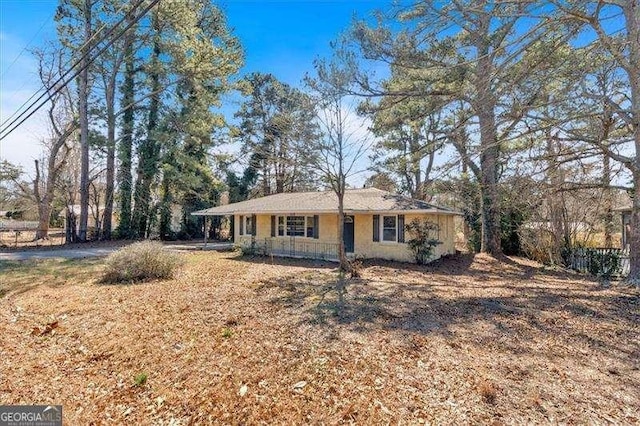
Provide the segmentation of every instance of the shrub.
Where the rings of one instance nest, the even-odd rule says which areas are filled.
[[[161,243],[146,241],[132,244],[121,249],[111,254],[106,260],[106,266],[103,275],[102,282],[109,283],[136,282],[155,279],[172,279],[176,271],[182,264],[182,259],[178,254],[170,252],[164,249]]]
[[[609,282],[612,278],[620,273],[622,264],[621,261],[621,255],[619,252],[612,250],[587,249],[586,251],[588,258],[588,272],[593,275],[601,279],[605,282]]]
[[[558,248],[556,245],[554,234],[548,228],[541,226],[529,226],[527,227],[522,227],[518,230],[520,246],[523,254],[528,258],[544,264],[549,264],[556,265],[565,261],[565,250],[558,252]]]
[[[410,250],[413,252],[417,264],[424,264],[430,261],[433,256],[435,247],[442,242],[432,236],[439,231],[439,226],[431,221],[415,219],[405,226],[411,237],[406,241]]]

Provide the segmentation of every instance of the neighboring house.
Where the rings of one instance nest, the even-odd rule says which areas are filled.
[[[626,248],[629,245],[628,236],[631,230],[631,217],[632,209],[633,208],[629,207],[621,208],[615,210],[618,212],[620,212],[622,221],[622,249]]]
[[[253,246],[264,249],[268,254],[297,257],[307,257],[336,260],[338,250],[338,202],[334,191],[320,192],[282,193],[198,211],[192,214],[199,216],[232,216],[234,224],[234,241],[241,246]],[[433,237],[442,242],[436,247],[434,258],[454,253],[454,217],[460,213],[447,208],[435,206],[426,202],[372,188],[347,190],[344,199],[344,240],[347,253],[353,257],[376,258],[408,262],[415,261],[405,241],[409,238],[405,231],[405,225],[416,219],[425,219],[438,225],[440,230]]]
[[[104,206],[99,206],[97,212],[95,205],[89,205],[87,226],[90,233],[95,233],[97,228],[101,227],[104,219]],[[67,218],[67,213],[72,213],[76,218],[77,224],[79,222],[81,206],[77,204],[73,205],[70,205],[63,208],[58,215],[59,218],[63,219]],[[112,228],[115,229],[119,222],[119,216],[115,211],[112,215]],[[68,223],[64,219],[64,229],[67,230]]]

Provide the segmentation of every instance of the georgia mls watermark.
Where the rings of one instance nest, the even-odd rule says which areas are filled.
[[[0,426],[62,426],[62,406],[27,405],[15,406],[0,405]]]

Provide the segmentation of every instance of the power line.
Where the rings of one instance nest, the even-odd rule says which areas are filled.
[[[112,35],[115,30],[126,18],[129,14],[134,12],[134,10],[142,4],[143,0],[140,0],[136,5],[132,6],[131,10],[122,18],[105,34],[96,42],[94,46],[89,45],[98,34],[106,27],[106,23],[87,40],[80,48],[84,52],[80,58],[74,62],[72,66],[55,81],[49,86],[54,88],[65,79],[65,77],[85,59],[90,55],[92,50],[100,43]],[[32,99],[37,96],[39,92],[46,88],[44,84],[32,95],[8,118],[0,125],[0,134],[5,133],[7,129],[19,120],[39,101],[48,94],[45,90],[37,99],[32,102]],[[48,98],[46,102],[68,84],[67,82],[61,86]],[[6,123],[19,112],[18,116],[9,123]],[[124,2],[118,11],[122,11],[124,7]],[[33,115],[37,109],[29,114],[27,118]],[[22,112],[24,106],[30,103]],[[1,141],[6,135],[0,137]],[[14,126],[9,133],[15,129]],[[79,74],[74,74],[73,78]],[[85,50],[88,45],[89,48]],[[67,64],[72,60],[70,59]]]
[[[22,49],[9,65],[2,73],[0,76],[0,80],[5,77],[7,73],[20,58],[24,52],[28,50],[28,49],[33,43],[37,36],[38,36],[45,26],[54,15],[49,15],[43,22],[35,34],[31,38],[27,44]]]
[[[26,113],[30,107],[21,112],[21,110],[40,92],[46,88],[43,83],[40,88],[26,100],[7,118],[0,124],[0,128],[5,127],[6,129],[6,123],[19,113],[22,115]],[[82,51],[92,42],[94,38],[98,36],[107,25],[106,21],[97,31],[93,33],[89,39],[82,44],[79,48]],[[119,13],[125,8],[126,3],[123,3],[115,13]],[[105,34],[98,43],[106,39],[111,34]],[[75,67],[83,59],[81,59],[71,67],[69,71]],[[72,57],[63,66],[63,68],[70,64]],[[138,7],[141,2],[140,3],[132,7],[131,11]],[[39,99],[33,102],[31,106],[44,96],[46,95],[44,93]],[[123,21],[119,21],[112,29],[112,30]],[[64,75],[59,78],[57,82],[61,81],[64,77]],[[91,50],[91,47],[85,52],[86,53]],[[19,119],[17,117],[11,124]]]
[[[35,110],[28,114],[25,119],[31,117],[42,105],[50,100],[52,96],[60,92],[72,79],[76,77],[83,68],[74,74],[70,79],[65,82],[62,81],[79,65],[92,54],[92,50],[95,50],[99,44],[111,36],[115,31],[145,0],[140,0],[115,24],[111,27],[107,33],[100,37],[93,46],[89,45],[98,34],[106,27],[106,23],[79,48],[83,50],[88,46],[90,47],[72,64],[73,65],[49,86],[56,89],[53,93],[49,95],[45,101],[38,106]],[[29,98],[8,118],[0,125],[0,134],[7,133],[0,136],[0,140],[3,139],[16,128],[26,120],[20,119],[38,102],[48,95],[47,91],[44,92],[34,100],[31,100],[41,91],[46,88],[44,84]],[[99,52],[96,56],[87,63],[87,67],[90,64],[119,38],[123,35],[122,31],[119,35],[114,38],[103,48]],[[133,20],[133,23],[137,22],[159,0],[151,2],[151,7],[147,7],[143,13]],[[9,121],[29,103],[31,103],[10,122]],[[118,11],[123,11],[124,3]],[[13,125],[20,120],[17,127]],[[10,126],[11,130],[7,130]]]

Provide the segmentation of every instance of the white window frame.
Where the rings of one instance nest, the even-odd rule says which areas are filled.
[[[313,234],[310,238],[307,234],[307,232],[309,225],[309,218],[313,222],[314,215],[307,215],[293,214],[291,215],[280,215],[276,217],[276,227],[277,225],[276,233],[276,237],[280,237],[305,238],[313,239]],[[304,235],[290,235],[288,232],[288,224],[287,217],[304,217]],[[282,219],[283,232],[281,235],[280,232],[281,221]],[[315,222],[313,227],[314,231],[316,226]]]
[[[315,233],[316,224],[315,223],[314,217],[312,214],[311,216],[307,215],[305,217],[305,237],[308,238],[313,238]],[[313,226],[311,226],[311,235],[309,235],[310,221]]]
[[[240,215],[240,219],[243,221],[242,226],[241,225],[239,231],[243,231],[238,235],[247,236],[251,236],[253,231],[253,227],[254,225],[252,219],[252,215]],[[251,231],[248,230],[251,229]]]
[[[398,215],[380,215],[380,242],[384,243],[393,244],[398,244]],[[385,229],[384,223],[384,219],[390,217],[394,218],[395,224],[394,226],[395,230],[395,235],[393,240],[389,240],[385,239],[384,231]],[[387,227],[386,229],[391,229]]]

